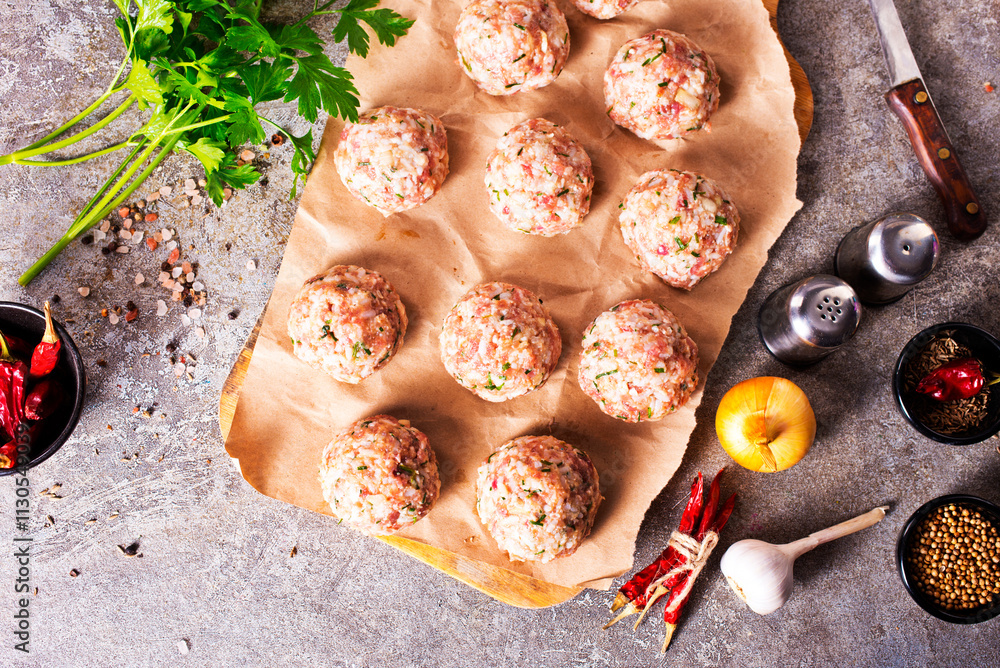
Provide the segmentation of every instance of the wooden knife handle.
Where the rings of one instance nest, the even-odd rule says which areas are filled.
[[[982,235],[987,225],[987,219],[930,98],[921,80],[917,79],[898,85],[884,95],[889,106],[902,122],[922,168],[935,188],[945,208],[949,231],[956,239],[970,240]]]

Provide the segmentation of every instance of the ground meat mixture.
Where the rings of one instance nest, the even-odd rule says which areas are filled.
[[[512,561],[548,561],[573,554],[590,532],[601,500],[598,473],[586,453],[550,436],[526,436],[512,440],[490,455],[478,469],[476,510],[481,520],[502,551],[506,551]]]
[[[576,7],[581,11],[593,17],[604,20],[613,18],[621,14],[637,4],[640,0],[571,0]]]
[[[594,179],[591,160],[581,145],[565,129],[539,117],[519,123],[502,136],[488,159],[485,181],[490,197],[490,209],[509,227],[516,231],[544,236],[563,234],[580,225],[584,216],[589,212]]]
[[[605,74],[604,89],[608,114],[615,123],[645,139],[672,139],[701,130],[710,131],[710,118],[719,105],[719,75],[711,58],[688,37],[665,29],[658,29],[642,37],[627,42],[616,54]]]
[[[462,12],[454,36],[459,62],[462,68],[482,90],[491,95],[507,95],[543,87],[554,81],[561,71],[568,57],[570,45],[569,31],[564,15],[555,4],[546,0],[472,0]]]
[[[726,193],[714,181],[697,174],[672,170],[659,170],[644,173],[624,199],[619,219],[623,237],[643,268],[654,273],[671,286],[689,290],[707,276],[718,269],[735,248],[739,232],[740,215]]]
[[[440,189],[449,171],[449,161],[445,128],[440,119],[424,111],[385,106],[362,113],[356,123],[346,123],[334,154],[334,162],[343,183],[354,196],[372,206],[386,216],[413,208],[425,203]]]
[[[581,389],[608,415],[631,422],[660,420],[686,403],[698,384],[698,348],[674,314],[665,308],[649,300],[631,300],[620,303],[597,317],[584,332],[578,378]]]
[[[351,527],[370,535],[390,535],[419,520],[427,514],[439,495],[440,481],[435,454],[423,433],[409,425],[408,421],[385,415],[379,415],[358,421],[336,437],[326,446],[320,462],[319,475],[324,496],[334,516]]]
[[[407,325],[405,308],[395,290],[380,274],[353,265],[339,265],[322,274],[308,280],[291,304],[288,321],[288,333],[292,341],[294,354],[309,365],[325,372],[341,382],[357,383],[387,364],[402,344]]]
[[[495,402],[503,401],[523,395],[541,386],[553,371],[561,353],[561,339],[557,328],[540,299],[527,290],[507,283],[496,282],[479,285],[471,290],[454,306],[445,319],[440,338],[441,356],[446,370],[462,385],[481,398]]]

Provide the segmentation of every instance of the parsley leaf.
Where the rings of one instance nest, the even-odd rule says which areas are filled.
[[[393,47],[397,38],[405,35],[414,22],[389,9],[372,9],[379,5],[379,0],[352,0],[340,11],[341,15],[332,33],[335,41],[340,42],[347,38],[350,51],[363,57],[367,57],[370,37],[358,21],[362,21],[370,26],[381,44]]]
[[[144,109],[150,106],[155,106],[163,104],[163,98],[161,86],[153,77],[146,63],[141,60],[135,60],[125,84],[136,97],[140,108]]]
[[[358,117],[358,92],[353,83],[353,78],[349,71],[344,68],[334,66],[326,55],[317,54],[295,59],[298,66],[297,72],[288,85],[284,101],[298,100],[298,113],[310,122],[316,122],[320,107],[331,114],[336,114],[355,122]]]
[[[171,4],[166,0],[135,0],[139,12],[135,27],[136,32],[149,28],[155,28],[169,34],[172,30],[173,18]],[[120,10],[122,5],[118,4]],[[123,14],[128,13],[123,10]]]
[[[247,98],[228,91],[223,91],[224,109],[232,113],[228,122],[227,135],[231,145],[238,145],[246,143],[261,143],[265,141],[266,135],[252,104]]]
[[[251,66],[238,67],[236,72],[246,85],[251,99],[256,104],[280,99],[284,94],[284,84],[291,74],[291,68],[281,60],[277,60],[271,63],[259,62]]]
[[[178,142],[177,148],[185,151],[196,157],[204,165],[207,175],[217,170],[222,163],[225,156],[225,144],[202,137],[192,144],[182,142]]]

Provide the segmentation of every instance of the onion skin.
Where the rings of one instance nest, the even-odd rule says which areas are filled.
[[[752,471],[774,472],[786,469],[797,463],[807,453],[815,438],[816,424],[815,416],[807,397],[799,387],[787,379],[767,376],[749,379],[732,387],[721,400],[716,415],[716,431],[722,447],[738,464]]]

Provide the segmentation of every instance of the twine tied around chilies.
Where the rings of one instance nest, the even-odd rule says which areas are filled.
[[[658,577],[649,584],[645,593],[649,600],[635,625],[636,629],[655,601],[669,592],[671,588],[663,585],[679,576],[683,576],[683,584],[667,608],[668,613],[676,610],[686,599],[693,587],[695,580],[706,564],[719,539],[718,532],[709,531],[701,542],[687,534],[674,531],[669,539],[668,546],[673,548],[685,561]]]

